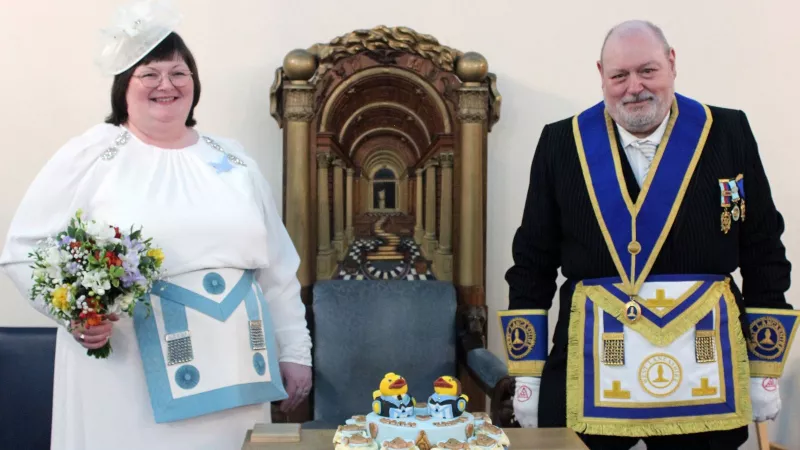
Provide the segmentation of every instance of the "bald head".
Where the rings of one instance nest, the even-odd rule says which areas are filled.
[[[611,39],[620,38],[638,34],[647,34],[658,40],[663,46],[665,55],[669,55],[671,48],[662,30],[652,22],[640,20],[629,20],[621,23],[610,29],[605,38],[601,49],[600,60],[602,62],[606,46]]]

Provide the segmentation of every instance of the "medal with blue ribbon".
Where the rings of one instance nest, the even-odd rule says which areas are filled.
[[[728,184],[731,194],[731,200],[733,205],[732,212],[731,210],[733,221],[739,221],[741,212],[739,204],[740,200],[739,189],[736,180],[729,180]]]
[[[746,214],[745,209],[745,197],[743,176],[744,175],[740,174],[736,177],[735,181],[740,199],[741,221],[745,221]]]
[[[732,199],[732,192],[729,184],[731,180],[727,179],[719,179],[719,184],[721,192],[721,205],[723,209],[721,216],[721,231],[726,234],[730,231],[732,217],[731,213],[728,209],[731,207]]]

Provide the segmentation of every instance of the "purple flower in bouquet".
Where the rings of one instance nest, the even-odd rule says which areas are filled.
[[[74,276],[75,275],[80,271],[82,267],[81,266],[78,262],[74,261],[67,263],[66,269],[67,273]]]

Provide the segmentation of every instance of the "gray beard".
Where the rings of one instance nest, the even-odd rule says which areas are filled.
[[[631,114],[627,113],[623,109],[619,109],[621,126],[631,132],[645,132],[657,126],[660,121],[658,120],[659,106],[661,105],[655,105],[655,107],[651,108],[647,111]]]
[[[663,103],[659,97],[652,95],[653,101],[651,107],[636,113],[630,113],[626,111],[622,99],[617,103],[616,107],[619,125],[631,133],[643,133],[656,128],[663,118],[666,113]]]

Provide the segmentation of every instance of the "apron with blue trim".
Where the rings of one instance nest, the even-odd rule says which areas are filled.
[[[149,296],[151,310],[138,304],[134,312],[134,324],[156,423],[172,422],[236,407],[279,400],[287,398],[281,379],[272,322],[266,300],[252,270],[218,269],[193,272],[155,283]]]

